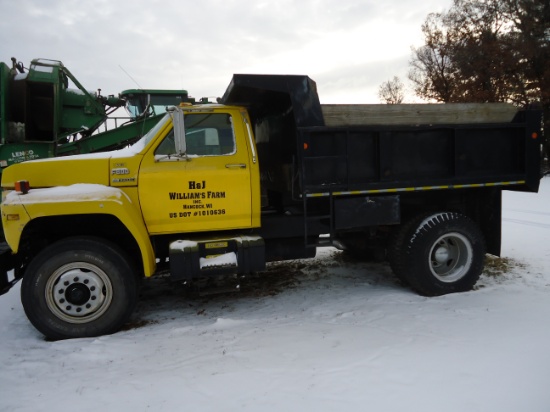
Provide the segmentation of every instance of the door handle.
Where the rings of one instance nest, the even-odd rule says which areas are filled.
[[[236,169],[234,168],[244,169],[246,168],[246,164],[245,164],[239,163],[241,164],[226,164],[225,167],[229,169]]]

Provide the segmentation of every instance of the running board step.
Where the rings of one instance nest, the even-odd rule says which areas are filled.
[[[230,274],[245,274],[265,270],[265,247],[263,239],[258,236],[238,236],[234,237],[194,240],[183,239],[175,241],[170,244],[170,272],[172,280],[191,280],[206,277]]]

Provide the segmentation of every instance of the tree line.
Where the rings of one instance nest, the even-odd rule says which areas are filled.
[[[546,136],[550,127],[550,0],[454,0],[450,9],[442,13],[432,13],[427,16],[421,28],[424,38],[424,46],[413,48],[408,77],[417,96],[425,100],[447,103],[460,102],[510,102],[519,106],[540,105],[544,112]],[[379,87],[379,98],[387,103],[402,103],[404,95],[402,82],[396,76]],[[550,154],[550,141],[546,147]]]

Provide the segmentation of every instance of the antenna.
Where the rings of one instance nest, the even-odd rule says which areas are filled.
[[[144,89],[141,86],[128,72],[119,64],[119,68],[137,85],[139,89]]]

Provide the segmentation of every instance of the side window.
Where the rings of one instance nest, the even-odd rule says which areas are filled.
[[[186,139],[187,155],[192,156],[212,156],[229,155],[234,154],[236,150],[232,119],[229,114],[219,113],[197,113],[195,114],[186,114],[184,117]],[[155,152],[155,155],[169,155],[175,153],[174,134],[172,130],[164,139]]]
[[[174,130],[172,129],[157,148],[155,152],[155,155],[164,155],[162,156],[172,155],[176,153],[175,147],[174,134]]]

